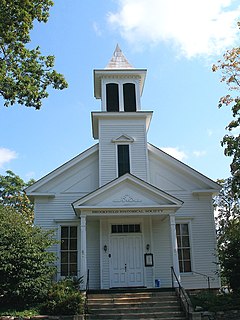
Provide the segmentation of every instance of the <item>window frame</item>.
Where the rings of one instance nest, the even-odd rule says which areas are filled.
[[[126,82],[122,84],[123,103],[123,107],[125,112],[136,112],[137,110],[137,105],[136,88],[136,84],[132,82]],[[131,95],[131,101],[132,99],[134,102],[134,106],[128,106],[127,108],[127,100],[128,100]],[[134,93],[134,97],[133,98],[132,93]],[[130,96],[129,94],[131,91],[131,94]],[[131,109],[134,107],[134,110]],[[129,89],[130,87],[131,89],[131,90]],[[133,91],[132,89],[133,87]]]
[[[191,235],[192,235],[191,229],[191,225],[190,221],[176,221],[176,238],[178,250],[178,256],[179,272],[182,274],[192,274],[193,270],[193,256],[192,249],[193,251],[192,244],[192,239]],[[177,225],[187,225],[188,227],[188,236],[189,246],[183,246],[179,247],[178,242]],[[183,250],[189,249],[189,251],[190,259],[180,259],[182,256],[183,258]],[[185,271],[184,269],[184,261],[190,261],[190,271]],[[182,267],[183,265],[183,268],[181,268],[180,261],[182,261],[183,262]],[[179,250],[181,250],[181,257],[179,255]],[[181,244],[182,242],[182,236],[180,233],[181,239]],[[181,270],[182,269],[182,272]]]
[[[129,143],[119,142],[121,143],[116,143],[116,173],[117,177],[119,177],[127,173],[131,173],[131,150],[130,143]],[[129,162],[129,172],[126,172],[120,175],[119,174],[119,158],[118,154],[119,146],[123,146],[121,145],[128,146],[128,150]]]
[[[120,110],[120,101],[121,101],[120,97],[121,93],[120,90],[120,86],[118,82],[108,82],[108,84],[107,82],[105,86],[106,96],[106,111],[109,112],[119,112]],[[109,98],[109,93],[111,93],[111,90],[108,90],[108,87],[112,86],[111,85],[115,87],[116,91],[117,92],[114,92],[114,93],[118,92],[117,93],[118,96],[116,100],[118,103],[113,110],[108,110]]]
[[[107,85],[112,84],[116,84],[118,85],[119,105],[119,112],[135,112],[133,111],[125,111],[124,102],[124,91],[123,86],[126,84],[131,84],[135,86],[135,92],[136,112],[141,110],[141,103],[139,87],[139,79],[133,78],[126,79],[126,78],[123,79],[115,77],[111,78],[107,77],[103,79],[102,80],[102,89],[101,107],[102,111],[110,112],[112,112],[107,110]],[[111,111],[114,112],[118,112],[116,111]]]
[[[73,277],[79,277],[80,269],[80,263],[79,252],[80,246],[79,242],[80,236],[79,234],[80,230],[79,225],[75,223],[69,223],[65,222],[67,223],[62,223],[60,224],[58,230],[59,228],[58,235],[59,241],[58,260],[58,273],[60,278]],[[61,258],[62,251],[61,247],[62,243],[62,227],[68,227],[68,228],[72,227],[76,227],[76,241],[77,247],[76,245],[76,250],[72,250],[76,252],[76,274],[74,275],[70,275],[68,271],[68,275],[62,275],[62,256]],[[67,264],[68,266],[68,270],[71,263],[69,260]],[[67,250],[64,252],[70,252],[71,250]]]

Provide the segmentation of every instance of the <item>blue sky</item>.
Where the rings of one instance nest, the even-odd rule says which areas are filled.
[[[0,98],[0,174],[4,174],[6,170],[11,170],[25,180],[40,178],[97,142],[92,137],[90,112],[100,110],[100,101],[95,99],[93,93],[93,69],[102,69],[107,65],[118,43],[130,63],[137,68],[144,68],[148,70],[142,98],[142,110],[153,111],[153,118],[148,134],[148,141],[171,154],[180,160],[214,180],[228,177],[230,159],[224,156],[220,141],[226,132],[224,128],[231,119],[231,112],[227,108],[219,110],[217,106],[219,98],[227,92],[225,85],[219,82],[220,74],[216,74],[211,71],[211,65],[221,58],[226,49],[239,45],[239,35],[236,23],[240,15],[239,1],[223,0],[94,0],[84,1],[74,0],[57,0],[50,12],[50,18],[47,24],[36,23],[32,35],[31,48],[39,45],[44,55],[54,54],[56,58],[55,69],[64,74],[69,84],[69,88],[63,91],[49,90],[49,98],[45,99],[41,111],[16,105],[6,108]]]

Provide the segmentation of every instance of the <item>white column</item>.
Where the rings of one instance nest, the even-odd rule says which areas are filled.
[[[83,278],[83,282],[81,285],[81,289],[83,289],[83,291],[86,287],[87,275],[87,268],[86,249],[86,217],[85,215],[81,215],[80,219],[81,219],[80,225],[81,239],[81,244],[80,251],[81,249],[80,260],[81,274],[80,274]]]
[[[169,216],[170,220],[171,235],[172,243],[172,247],[173,263],[173,267],[177,277],[180,282],[180,275],[178,257],[177,239],[176,234],[176,227],[175,216],[174,214],[170,214]],[[174,286],[177,286],[177,281],[174,281]]]

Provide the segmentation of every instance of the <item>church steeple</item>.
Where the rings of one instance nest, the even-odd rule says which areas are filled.
[[[146,73],[146,69],[136,69],[127,60],[119,46],[117,45],[112,57],[106,67],[103,69],[94,70],[94,97],[101,100],[101,110],[109,112],[135,112],[141,110],[141,99]]]
[[[147,133],[153,112],[145,111],[141,111],[141,97],[146,74],[146,69],[137,69],[131,66],[118,45],[117,45],[112,57],[105,69],[94,70],[94,94],[97,99],[101,99],[101,111],[96,112],[92,112],[92,121],[93,137],[99,140],[99,184],[101,186],[126,173],[129,173],[138,177],[143,180],[148,181],[148,155],[146,151]]]
[[[118,44],[117,44],[116,48],[111,59],[105,68],[106,69],[133,69],[133,67],[128,61],[124,55]]]

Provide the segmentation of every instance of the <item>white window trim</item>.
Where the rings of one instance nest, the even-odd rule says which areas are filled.
[[[123,141],[119,142],[115,142],[115,151],[116,167],[116,177],[119,177],[118,172],[118,145],[128,145],[129,147],[129,158],[130,174],[132,171],[132,163],[131,159],[132,159],[131,153],[132,155],[131,147],[131,143],[128,142],[130,141],[124,142],[126,141]]]
[[[186,276],[188,275],[192,276],[195,269],[194,256],[193,248],[192,231],[192,221],[190,220],[176,219],[176,225],[179,224],[188,224],[189,237],[190,245],[190,249],[191,267],[191,271],[189,272],[180,272],[180,275]]]
[[[116,84],[118,84],[119,104],[119,110],[120,112],[125,111],[124,108],[123,85],[123,84],[130,83],[134,84],[135,86],[136,107],[136,111],[141,111],[141,102],[139,88],[139,79],[137,78],[133,78],[125,79],[127,78],[122,79],[120,78],[114,77],[112,78],[103,78],[102,81],[102,105],[101,107],[102,111],[107,111],[106,89],[106,85],[111,83]]]
[[[58,242],[57,249],[57,265],[56,263],[57,269],[57,280],[60,280],[66,278],[65,276],[61,276],[61,227],[68,226],[76,226],[77,228],[77,264],[78,268],[77,273],[77,278],[81,277],[80,276],[80,253],[79,255],[80,247],[80,231],[79,220],[78,223],[77,223],[70,220],[68,222],[67,220],[63,222],[59,221],[57,223],[57,239],[59,243]]]

